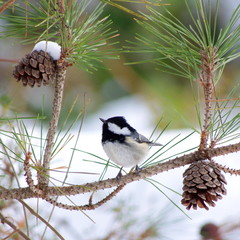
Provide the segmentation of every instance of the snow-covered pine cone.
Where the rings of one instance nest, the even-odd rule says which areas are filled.
[[[41,50],[41,51],[34,50],[29,54],[26,55],[19,63],[15,68],[13,72],[13,76],[18,80],[16,81],[22,81],[24,87],[28,85],[32,87],[36,86],[35,85],[35,84],[39,87],[40,87],[42,83],[43,85],[47,85],[51,82],[53,83],[55,77],[56,71],[56,61],[54,61],[52,57],[46,52]]]
[[[197,207],[202,208],[209,209],[206,203],[210,206],[214,207],[215,203],[218,199],[222,199],[222,195],[226,195],[227,192],[224,185],[227,184],[224,176],[218,168],[211,162],[207,160],[203,161],[193,162],[186,170],[183,175],[184,179],[183,184],[183,192],[182,199],[181,203],[189,210],[192,208],[196,210]]]

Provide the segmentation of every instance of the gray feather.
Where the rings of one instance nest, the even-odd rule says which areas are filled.
[[[162,144],[156,143],[153,142],[149,140],[149,139],[142,135],[137,132],[135,132],[135,134],[134,132],[132,136],[137,142],[142,143],[146,143],[150,146],[162,146]]]

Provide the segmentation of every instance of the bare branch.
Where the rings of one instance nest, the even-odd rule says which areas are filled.
[[[199,150],[203,150],[207,148],[207,144],[209,136],[209,129],[211,120],[212,112],[211,110],[212,106],[212,99],[214,84],[214,78],[215,64],[217,51],[216,48],[212,49],[210,47],[209,51],[205,50],[202,51],[201,56],[201,66],[200,81],[203,87],[205,104],[204,122],[202,131],[201,132],[201,138],[199,148]]]
[[[19,59],[10,59],[4,58],[0,58],[0,62],[13,63],[18,63],[19,61]]]
[[[90,203],[82,206],[75,206],[61,203],[54,200],[50,198],[44,198],[44,200],[45,200],[53,205],[58,207],[61,208],[69,210],[93,210],[101,206],[110,200],[115,196],[123,189],[126,184],[122,184],[124,185],[119,185],[115,190],[110,193],[110,194],[100,201],[94,204]]]
[[[59,65],[58,63],[57,69],[57,73],[55,87],[55,91],[53,103],[52,118],[50,122],[49,128],[47,136],[47,142],[44,154],[43,167],[44,170],[41,178],[39,183],[41,188],[47,186],[49,180],[46,176],[50,175],[49,174],[49,170],[52,151],[54,143],[54,140],[57,128],[59,118],[62,104],[62,100],[63,96],[65,79],[66,73],[66,68],[64,64]]]
[[[31,239],[25,234],[25,233],[20,230],[17,226],[7,219],[7,217],[3,216],[1,212],[0,213],[0,219],[2,224],[6,224],[5,223],[11,227],[14,231],[20,233],[18,234],[24,238],[24,239],[29,240]]]
[[[106,189],[126,184],[153,176],[154,175],[189,164],[196,161],[202,160],[219,156],[240,151],[240,143],[225,146],[212,149],[207,149],[204,151],[196,151],[192,153],[184,155],[180,157],[176,157],[175,159],[160,163],[154,166],[143,169],[141,171],[139,174],[134,173],[130,173],[122,177],[120,181],[116,181],[115,178],[106,180],[89,183],[82,185],[78,185],[63,187],[47,187],[44,192],[47,194],[47,197],[53,196],[74,195],[78,194],[82,194],[99,190]],[[35,193],[28,187],[24,188],[5,190],[0,191],[0,199],[10,200],[11,199],[19,199],[36,198],[40,196]]]
[[[224,166],[222,164],[216,163],[217,162],[212,159],[209,160],[211,161],[221,170],[226,173],[228,173],[232,175],[240,175],[240,169],[235,169]]]

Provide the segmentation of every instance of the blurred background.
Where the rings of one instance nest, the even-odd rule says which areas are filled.
[[[132,126],[148,137],[161,117],[163,117],[159,127],[159,131],[170,121],[169,129],[160,141],[164,143],[180,132],[184,136],[189,134],[191,126],[198,127],[193,100],[193,93],[189,80],[162,72],[154,64],[148,63],[136,65],[128,65],[128,63],[151,58],[151,54],[132,54],[122,52],[119,60],[105,60],[102,64],[104,68],[90,74],[75,67],[70,67],[67,73],[61,122],[65,119],[74,100],[79,97],[78,105],[71,116],[73,120],[83,107],[83,98],[85,94],[87,104],[86,115],[79,146],[82,150],[92,152],[106,158],[101,146],[101,124],[98,117],[106,118],[116,115],[124,115]],[[193,240],[204,239],[200,234],[202,226],[210,222],[216,224],[218,230],[228,239],[235,240],[239,238],[240,211],[237,206],[240,196],[239,189],[235,190],[240,178],[228,177],[229,187],[227,196],[221,201],[217,203],[217,207],[208,212],[201,210],[189,213],[190,219],[172,204],[149,184],[143,181],[131,184],[111,203],[93,212],[89,216],[97,223],[94,224],[82,214],[78,212],[69,212],[65,210],[57,210],[54,217],[56,225],[61,226],[68,239],[81,239],[85,240],[96,239],[120,239],[124,240],[159,239]],[[54,86],[43,86],[39,88],[23,87],[20,82],[16,82],[12,75],[14,67],[21,58],[32,50],[33,45],[23,45],[14,39],[1,39],[0,44],[0,113],[3,117],[10,110],[22,116],[32,116],[42,112],[42,103],[44,98],[44,111],[47,116],[46,123],[48,123],[51,112]],[[135,33],[148,34],[137,24],[132,15],[111,6],[107,6],[105,12],[113,21],[112,28],[118,30],[120,35],[118,39],[120,47],[129,45],[127,41],[134,41]],[[220,96],[225,96],[239,80],[240,73],[239,60],[235,60],[226,66],[218,89]],[[156,177],[158,181],[181,193],[181,180],[184,169],[178,169]],[[172,0],[161,2],[169,4],[168,9],[185,24],[189,25],[189,19],[184,1]],[[239,3],[235,0],[220,0],[219,28],[223,26]],[[78,160],[85,158],[81,154],[72,166],[75,171],[101,171],[102,169],[90,164],[80,166]],[[147,10],[143,4],[129,3],[125,5],[132,10],[146,12]],[[70,153],[66,152],[62,156],[58,156],[57,161],[53,162],[53,166],[59,166]],[[197,145],[199,140],[198,136],[194,136],[187,144],[188,149]],[[181,197],[171,192],[168,196],[179,205]],[[74,183],[79,183],[79,177],[73,176],[68,180]],[[230,158],[233,165],[239,158],[239,153]],[[81,182],[96,180],[96,178],[86,178],[81,176]],[[116,172],[107,173],[106,177],[114,177]],[[184,148],[186,143],[182,143],[177,150]],[[29,200],[29,204],[36,204],[36,200]],[[211,224],[210,231],[214,228]],[[80,231],[79,227],[80,223],[82,227]],[[60,180],[61,176],[56,175]]]

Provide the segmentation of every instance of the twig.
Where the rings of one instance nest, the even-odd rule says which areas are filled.
[[[209,157],[211,158],[223,155],[240,151],[240,143],[225,146],[212,149],[207,149],[204,151],[196,151],[192,153],[177,157],[171,160],[161,163],[155,165],[141,170],[140,174],[130,173],[122,177],[118,183],[115,178],[106,180],[89,183],[82,185],[78,185],[63,187],[47,187],[45,190],[48,197],[55,196],[73,195],[82,194],[99,190],[111,188],[120,185],[126,184],[153,176],[157,174],[187,165],[200,160],[204,160]],[[28,187],[26,188],[21,188],[5,190],[0,191],[0,199],[10,200],[11,199],[19,199],[36,198],[40,196],[35,193]]]
[[[232,175],[240,175],[240,169],[235,169],[224,166],[223,165],[218,163],[212,159],[208,159],[211,161],[221,170],[226,173],[228,173]]]
[[[13,63],[17,63],[20,61],[17,59],[12,59],[0,58],[0,62],[4,62]]]
[[[52,117],[49,126],[47,137],[47,141],[43,160],[43,172],[41,176],[39,186],[40,184],[40,188],[43,188],[47,186],[49,181],[48,176],[49,176],[49,172],[51,156],[54,143],[54,139],[56,132],[60,114],[61,108],[64,89],[65,78],[66,74],[66,66],[63,64],[59,65],[58,63],[57,71],[54,97],[53,104]]]
[[[54,200],[50,198],[44,198],[44,200],[45,200],[53,205],[58,207],[61,208],[68,210],[93,210],[101,206],[110,200],[115,196],[123,189],[126,184],[122,184],[124,185],[119,185],[115,190],[110,193],[110,194],[100,201],[94,204],[90,203],[85,205],[77,206],[70,205],[61,203]]]
[[[33,192],[39,194],[37,195],[42,195],[43,193],[43,192],[40,188],[39,190],[39,185],[37,188],[34,184],[33,178],[32,177],[32,173],[31,173],[29,160],[31,159],[31,154],[32,154],[31,152],[27,152],[26,155],[24,163],[24,168],[25,174],[24,174],[26,177],[26,181],[28,185]]]
[[[50,131],[51,126],[52,128],[52,132],[48,135],[50,139],[49,144],[49,148],[46,147],[44,157],[44,161],[43,166],[46,171],[48,177],[49,175],[49,170],[51,155],[52,154],[53,142],[56,131],[58,121],[61,109],[61,104],[63,95],[64,87],[64,83],[66,72],[66,63],[64,60],[65,56],[64,58],[65,51],[62,50],[62,56],[59,60],[57,65],[60,75],[58,73],[57,79],[58,81],[56,82],[55,89],[55,102],[53,102],[52,124],[56,126],[52,126],[50,121],[50,125],[49,130]],[[64,14],[65,10],[65,4],[64,0],[57,0],[56,4],[58,5],[58,12],[62,15],[61,20],[59,23],[61,22],[60,28],[62,33],[60,33],[60,35],[65,34],[66,27],[65,29],[64,25],[65,21],[64,22],[65,16]],[[59,94],[61,98],[60,102],[56,102],[58,101],[57,91],[58,93],[58,86],[59,88],[60,94]],[[57,118],[56,117],[54,121],[54,110],[56,110],[59,112]],[[51,218],[54,210],[54,207],[53,207],[48,219],[49,222]],[[44,175],[43,178],[43,184],[47,185],[49,180],[48,179],[44,180]],[[44,230],[41,238],[44,238],[44,236],[47,230],[47,225]],[[39,178],[40,188],[42,188],[41,178],[42,178],[40,174]],[[50,136],[52,134],[54,135]],[[59,106],[57,105],[60,104]]]
[[[27,235],[23,232],[14,224],[5,217],[3,216],[1,212],[0,213],[0,219],[2,224],[6,224],[5,223],[11,227],[14,231],[19,233],[19,235],[21,235],[24,239],[31,240]]]
[[[60,233],[47,221],[37,213],[27,204],[22,200],[18,200],[23,206],[24,207],[29,210],[30,213],[35,216],[41,221],[49,227],[60,239],[64,240],[64,239]],[[2,190],[7,190],[4,187],[0,186],[1,191]]]
[[[2,5],[2,7],[0,7],[0,13],[1,13],[5,10],[11,5],[14,4],[15,0],[9,0],[9,1]]]
[[[209,51],[205,50],[202,50],[201,57],[201,66],[200,81],[203,87],[205,104],[205,108],[203,128],[201,132],[201,137],[200,141],[199,150],[203,150],[207,148],[207,144],[209,137],[209,129],[211,120],[212,112],[211,110],[212,106],[212,100],[214,81],[213,83],[214,75],[215,65],[217,50],[216,52],[216,48],[212,49],[210,47]]]
[[[20,184],[17,173],[16,173],[13,162],[11,161],[11,157],[10,157],[6,147],[3,143],[1,137],[0,139],[0,144],[1,144],[4,151],[7,157],[12,169],[14,176],[16,180],[17,186],[20,187]],[[29,235],[29,227],[27,215],[26,210],[23,205],[23,212],[24,214],[26,227],[27,235]]]
[[[65,10],[65,5],[64,0],[59,0],[57,1],[58,9],[59,13],[64,14]]]
[[[40,189],[39,189],[35,186],[33,181],[32,176],[30,169],[29,161],[31,158],[31,154],[32,153],[28,152],[25,159],[24,164],[25,175],[27,176],[26,180],[30,188],[33,192],[38,194],[40,198],[42,198],[53,205],[54,206],[58,206],[56,207],[63,208],[69,210],[92,210],[97,208],[98,207],[99,207],[105,203],[110,200],[115,196],[122,190],[125,185],[125,184],[119,186],[111,193],[106,197],[100,201],[93,205],[91,201],[89,201],[89,204],[82,206],[74,206],[57,202],[58,201],[45,196],[45,192],[44,192]]]
[[[64,240],[64,239],[60,233],[47,221],[36,212],[28,205],[23,201],[21,200],[19,200],[20,203],[29,210],[31,214],[35,216],[41,221],[55,233],[59,238],[60,239]]]
[[[44,154],[43,167],[43,172],[39,175],[38,173],[38,181],[40,189],[43,189],[47,187],[49,180],[48,176],[49,176],[50,161],[54,144],[54,140],[57,129],[62,103],[66,73],[66,68],[67,66],[65,60],[64,62],[63,53],[62,51],[62,57],[58,60],[57,65],[57,73],[55,87],[55,91],[53,103],[52,118],[50,122],[48,132],[47,139],[47,143]],[[48,227],[46,227],[43,233],[42,238],[43,238],[46,232],[47,228]],[[53,209],[48,220],[50,221],[51,216],[53,212]]]
[[[15,234],[16,234],[17,231],[13,230],[15,231],[13,231],[3,238],[0,240],[7,240],[11,238],[9,237],[11,237]]]

